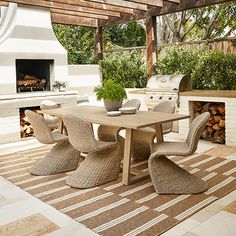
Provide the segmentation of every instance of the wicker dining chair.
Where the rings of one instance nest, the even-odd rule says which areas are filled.
[[[150,156],[151,152],[151,145],[153,144],[156,134],[155,128],[151,127],[144,127],[146,128],[142,128],[133,131],[133,136],[132,155],[132,159],[135,160],[142,160],[146,159]],[[169,113],[173,114],[175,110],[175,106],[174,102],[168,101],[162,101],[155,106],[154,107],[152,111],[154,112],[158,112]],[[169,122],[169,123],[162,124],[162,134],[166,134],[172,131],[172,128],[173,122]]]
[[[122,128],[120,127],[112,127],[101,125],[100,124],[97,131],[98,139],[102,141],[108,141],[113,142],[118,141],[118,142],[120,145],[121,151],[123,156],[124,148],[124,142],[125,142],[124,138],[120,135],[119,134],[120,130],[122,130]],[[139,110],[141,105],[141,103],[139,99],[128,99],[122,106],[122,108],[127,107],[136,107],[136,110]]]
[[[60,119],[57,117],[52,116],[48,114],[44,114],[44,117],[49,127],[50,127],[54,129],[58,128],[59,126]],[[43,100],[40,104],[40,109],[43,110],[59,108],[59,105],[53,101],[49,100]]]
[[[95,139],[93,131],[90,124],[77,117],[73,115],[66,115],[62,118],[67,128],[70,143],[72,144],[74,148],[81,152],[89,153],[88,154],[85,159],[74,173],[67,178],[66,182],[69,186],[77,188],[89,188],[97,186],[108,182],[117,179],[119,175],[120,170],[121,158],[120,147],[117,142],[110,142],[100,141]]]
[[[25,111],[26,116],[31,124],[33,128],[35,137],[40,143],[45,144],[55,144],[48,154],[41,160],[34,165],[30,172],[35,175],[48,175],[60,173],[69,171],[74,170],[78,167],[79,158],[80,156],[80,152],[73,148],[68,139],[68,137],[62,134],[57,131],[52,131],[52,128],[49,127],[43,116],[29,110]]]
[[[156,192],[160,194],[191,194],[200,193],[206,191],[208,187],[207,183],[202,180],[179,166],[166,157],[175,155],[180,156],[188,156],[192,154],[196,151],[198,144],[199,140],[207,122],[210,115],[207,111],[194,119],[190,126],[189,132],[187,138],[185,142],[170,142],[156,143],[152,145],[152,153],[149,159],[148,164],[149,171],[151,178],[153,184]]]

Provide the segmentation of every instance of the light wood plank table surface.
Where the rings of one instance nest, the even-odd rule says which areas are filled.
[[[72,106],[66,106],[61,108],[45,110],[40,111],[43,113],[51,115],[62,118],[66,114],[73,114],[86,121],[86,122],[108,126],[119,127],[123,127],[126,131],[124,152],[123,169],[123,173],[122,180],[123,184],[127,185],[131,183],[139,181],[145,178],[147,178],[148,174],[140,174],[136,176],[131,176],[131,152],[132,142],[133,130],[145,127],[152,126],[156,126],[156,137],[158,142],[163,142],[162,124],[165,123],[189,118],[191,116],[187,115],[171,114],[158,112],[144,111],[139,111],[135,114],[130,114],[113,117],[107,116],[106,112],[104,107],[92,106],[79,106],[76,105]]]

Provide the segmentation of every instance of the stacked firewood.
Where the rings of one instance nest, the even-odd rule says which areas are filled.
[[[31,75],[27,75],[20,73],[19,73],[17,77],[17,88],[20,93],[20,91],[31,90],[43,90],[45,89],[46,81],[45,79],[41,79],[36,77],[37,76]]]
[[[20,132],[21,138],[24,138],[33,136],[34,132],[33,131],[32,125],[30,123],[25,114],[25,109],[20,109]],[[38,109],[34,108],[36,109],[30,109],[35,112],[36,112],[40,109]]]
[[[210,116],[206,126],[203,132],[202,137],[204,139],[211,142],[224,144],[225,142],[225,105],[224,103],[220,103],[200,102],[194,102],[194,111],[195,117],[199,115],[204,112],[210,112]]]

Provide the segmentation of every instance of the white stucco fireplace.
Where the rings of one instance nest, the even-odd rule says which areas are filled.
[[[69,105],[76,104],[77,96],[77,92],[70,91],[64,92],[52,92],[52,86],[55,80],[68,83],[68,71],[67,52],[56,38],[51,23],[50,12],[46,9],[27,6],[10,3],[8,7],[1,7],[0,30],[0,143],[5,143],[20,140],[20,127],[19,109],[30,107],[39,106],[42,100],[47,99],[52,100],[61,105]]]

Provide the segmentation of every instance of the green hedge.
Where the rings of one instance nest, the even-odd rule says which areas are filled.
[[[232,54],[224,54],[223,52],[215,51],[211,51],[209,52],[201,50],[193,50],[181,48],[174,48],[170,49],[167,49],[165,56],[158,61],[157,66],[157,72],[163,74],[180,74],[180,73],[189,75],[192,79],[194,89],[202,89],[225,90],[231,90],[236,89],[236,55]]]
[[[121,51],[111,54],[107,54],[104,59],[101,63],[103,78],[103,80],[107,80],[110,79],[126,88],[141,88],[146,87],[147,78],[145,62],[143,57],[141,53],[139,52],[134,52]]]

